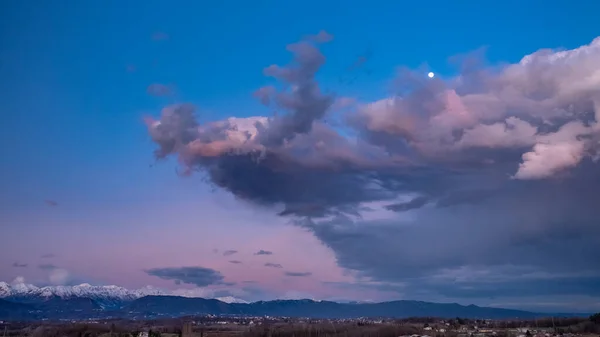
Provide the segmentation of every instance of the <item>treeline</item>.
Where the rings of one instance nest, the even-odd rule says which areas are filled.
[[[51,324],[34,327],[28,327],[21,329],[11,329],[6,331],[6,335],[11,337],[15,336],[40,337],[98,337],[108,334],[112,337],[137,337],[141,330],[139,327],[121,326],[102,324],[76,324],[71,323],[67,324]],[[150,337],[160,337],[161,333],[157,331],[151,331]]]

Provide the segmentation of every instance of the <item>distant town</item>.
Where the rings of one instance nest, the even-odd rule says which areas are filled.
[[[319,319],[263,316],[226,316],[210,315],[150,320],[124,320],[120,319],[98,320],[69,320],[26,322],[10,322],[0,321],[0,326],[4,332],[4,336],[64,337],[122,337],[126,336],[145,337],[172,337],[176,336],[187,337],[367,337],[482,337],[490,336],[505,337],[598,336],[600,332],[600,313],[587,317],[560,318],[554,317],[532,320],[450,319],[441,319],[428,317],[399,319],[367,318],[343,319]]]

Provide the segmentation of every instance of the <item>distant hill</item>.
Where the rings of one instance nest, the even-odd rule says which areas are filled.
[[[0,299],[0,320],[72,319],[103,318],[113,317],[130,318],[178,317],[182,316],[211,314],[218,315],[277,316],[323,318],[391,317],[395,318],[418,317],[429,317],[452,318],[457,317],[487,319],[503,319],[518,318],[525,319],[548,316],[549,315],[525,311],[507,309],[483,307],[472,305],[447,304],[416,301],[396,301],[377,303],[341,303],[326,301],[300,300],[285,300],[263,301],[251,303],[226,303],[215,299],[191,298],[172,296],[147,296],[130,301],[123,302],[118,308],[107,308],[102,306],[94,299],[79,297],[62,298],[54,296],[34,301],[19,303]],[[572,316],[567,313],[560,316]]]
[[[214,300],[209,300],[198,298],[189,298],[157,296],[149,296],[134,301],[123,309],[133,312],[154,312],[158,314],[169,315],[216,314],[224,315],[229,314],[260,316],[278,316],[324,318],[391,317],[403,318],[408,317],[443,317],[452,318],[456,317],[497,319],[502,318],[534,318],[542,315],[531,312],[517,310],[481,307],[472,305],[464,306],[457,304],[444,304],[415,301],[397,301],[377,303],[341,303],[326,301],[300,300],[285,300],[263,301],[246,304],[238,303],[224,303]]]
[[[31,306],[26,304],[16,303],[0,299],[0,319],[7,320],[14,319],[18,319],[21,317],[33,316],[35,308]]]

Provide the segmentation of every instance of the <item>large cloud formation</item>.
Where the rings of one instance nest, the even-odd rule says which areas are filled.
[[[333,126],[323,121],[335,110],[335,96],[322,92],[314,76],[326,60],[317,45],[333,38],[322,33],[327,39],[310,38],[287,47],[294,57],[290,66],[268,66],[264,72],[280,81],[278,86],[261,88],[255,96],[280,112],[274,117],[231,118],[201,125],[195,119],[193,106],[184,104],[165,107],[159,120],[147,119],[149,133],[158,147],[156,157],[176,156],[187,174],[200,170],[210,182],[244,200],[276,209],[283,216],[291,216],[335,251],[339,265],[375,282],[389,282],[413,294],[421,292],[434,293],[453,298],[479,295],[499,284],[522,282],[512,288],[524,295],[552,292],[554,281],[567,283],[572,294],[595,295],[599,287],[589,290],[594,280],[600,281],[600,229],[598,204],[600,188],[600,37],[580,48],[562,51],[542,50],[522,58],[521,62],[491,69],[476,62],[464,62],[457,77],[428,79],[422,72],[401,68],[395,81],[396,95],[378,101],[358,104],[355,109],[343,112],[343,124]],[[491,271],[504,275],[495,278]]]

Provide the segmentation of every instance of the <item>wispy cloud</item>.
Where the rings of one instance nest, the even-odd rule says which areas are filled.
[[[253,255],[272,255],[273,253],[274,252],[263,250],[262,249],[260,250]]]
[[[223,256],[230,256],[238,253],[238,251],[236,250],[227,250],[222,253]]]
[[[44,254],[40,256],[40,258],[45,259],[53,258],[57,256],[56,255],[51,253],[46,253],[48,254]]]
[[[163,32],[156,32],[152,35],[152,39],[155,41],[165,41],[169,39],[170,37],[167,33]]]
[[[324,30],[320,30],[317,34],[305,36],[305,40],[310,41],[317,43],[324,43],[332,41],[334,37],[333,35]]]
[[[12,267],[19,268],[24,268],[28,266],[29,265],[25,263],[21,263],[15,262],[12,264]]]
[[[227,262],[230,262],[228,263],[237,264],[242,264],[242,261],[236,260],[231,260]]]
[[[310,272],[288,272],[290,271],[286,272],[285,273],[286,276],[295,277],[307,277],[312,275],[312,273]]]
[[[147,88],[147,93],[152,96],[160,97],[169,96],[173,93],[173,91],[172,87],[163,84],[157,83],[152,83],[154,84],[150,84]]]
[[[182,283],[195,285],[199,287],[203,287],[215,284],[227,284],[223,282],[224,276],[219,272],[213,269],[201,267],[169,267],[165,268],[153,268],[144,271],[149,275],[154,276],[166,280],[171,280],[178,284]]]
[[[57,206],[59,204],[55,201],[53,200],[49,200],[49,199],[44,201],[46,205],[53,207]]]
[[[265,263],[264,265],[265,267],[276,268],[282,268],[284,267],[280,264],[276,263]]]
[[[39,267],[37,268],[44,270],[51,270],[59,268],[55,265],[51,264],[41,264],[37,266]]]

